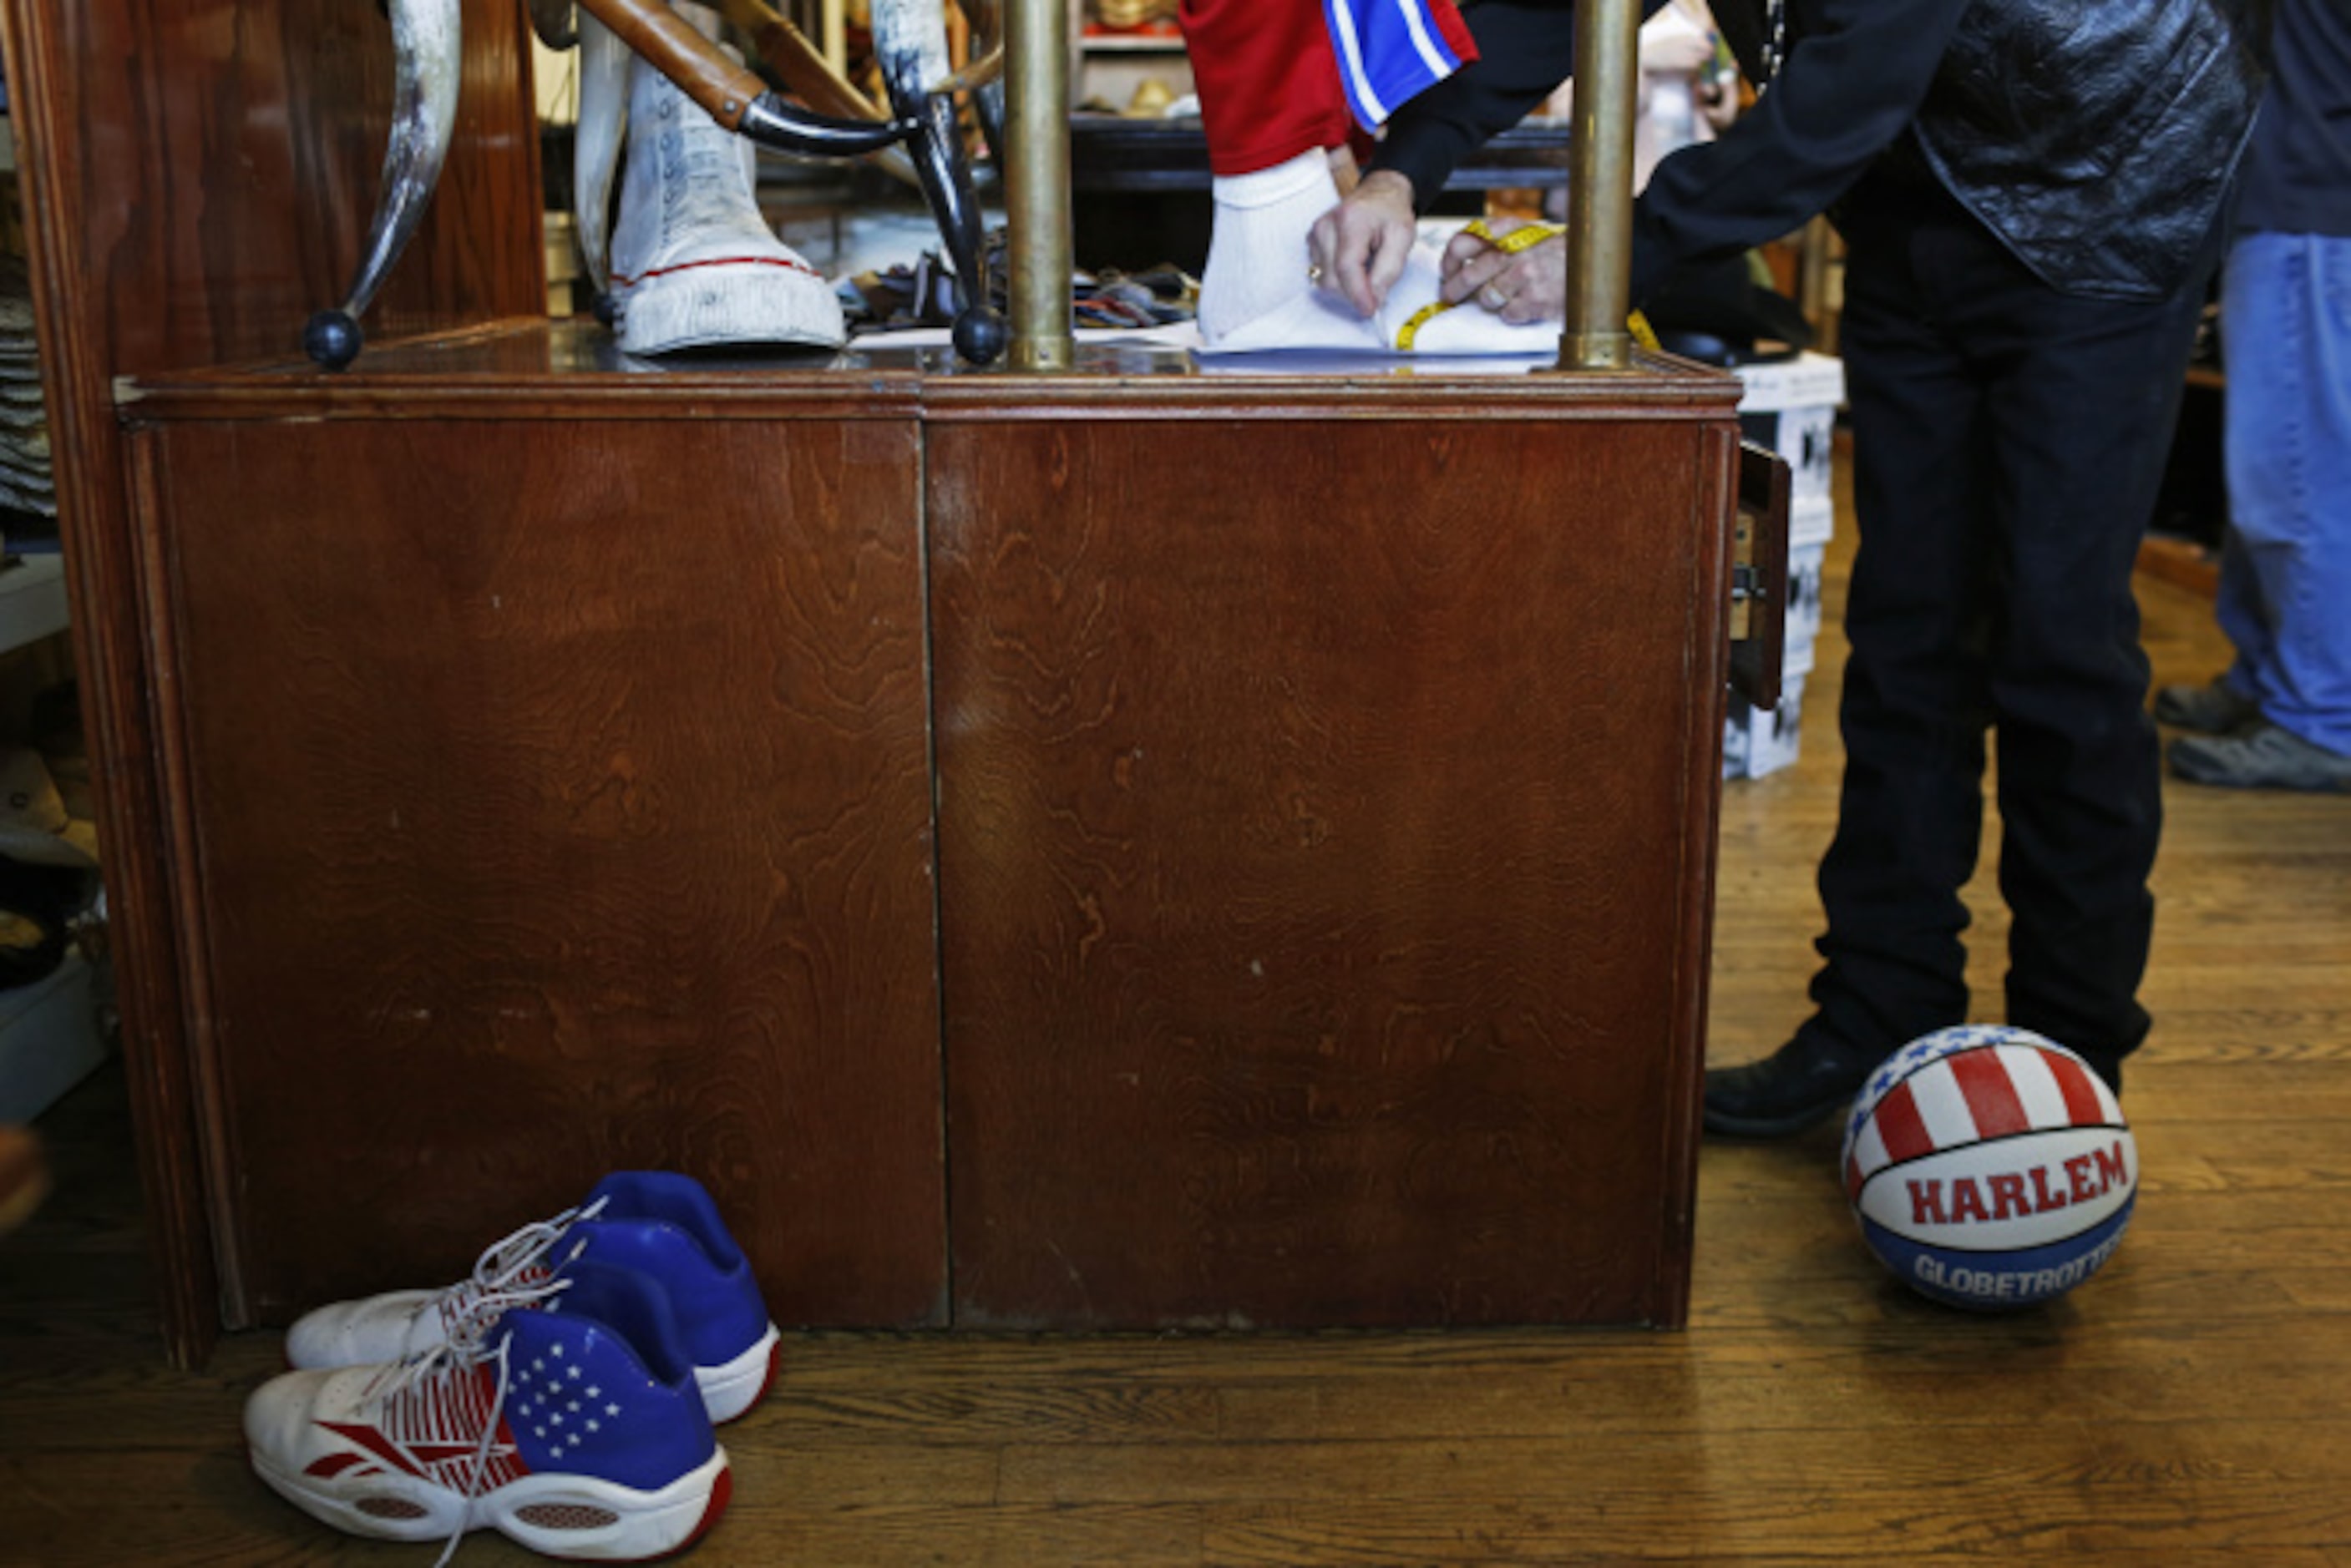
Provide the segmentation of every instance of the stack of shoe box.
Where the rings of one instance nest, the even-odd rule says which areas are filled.
[[[1792,358],[1738,367],[1744,389],[1739,410],[1744,439],[1777,452],[1791,466],[1790,553],[1782,693],[1776,709],[1759,710],[1734,692],[1725,724],[1725,777],[1760,777],[1792,763],[1798,755],[1803,695],[1820,622],[1823,561],[1833,533],[1832,450],[1836,413],[1844,395],[1842,360],[1809,352]]]

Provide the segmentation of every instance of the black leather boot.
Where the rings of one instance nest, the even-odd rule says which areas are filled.
[[[1752,1138],[1782,1138],[1802,1133],[1841,1109],[1866,1080],[1875,1064],[1808,1036],[1801,1035],[1771,1055],[1749,1064],[1706,1072],[1704,1092],[1704,1125],[1708,1132]]]

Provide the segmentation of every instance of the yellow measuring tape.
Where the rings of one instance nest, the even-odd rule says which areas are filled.
[[[1495,235],[1481,218],[1466,224],[1462,232],[1485,242],[1494,249],[1514,255],[1566,232],[1564,225],[1544,223],[1531,223],[1499,236]],[[1464,303],[1440,301],[1421,308],[1398,331],[1395,348],[1400,352],[1413,352],[1418,330],[1427,322]],[[1628,318],[1628,328],[1635,340],[1644,348],[1656,352],[1659,343],[1645,317],[1635,309]]]

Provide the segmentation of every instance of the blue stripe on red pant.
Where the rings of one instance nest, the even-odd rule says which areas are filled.
[[[1464,62],[1465,54],[1452,36],[1460,25],[1443,0],[1324,0],[1326,21],[1351,111],[1366,130],[1377,130],[1402,103],[1452,75]]]

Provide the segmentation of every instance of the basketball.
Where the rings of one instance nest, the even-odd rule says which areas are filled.
[[[2112,1091],[2078,1055],[2032,1032],[2002,1026],[1959,1026],[1925,1035],[1886,1060],[1865,1085],[1850,1111],[1842,1161],[1846,1192],[1869,1248],[1905,1282],[1936,1301],[1974,1310],[2005,1311],[2053,1300],[2097,1272],[2117,1248],[2133,1210],[2138,1170],[2135,1141]]]

